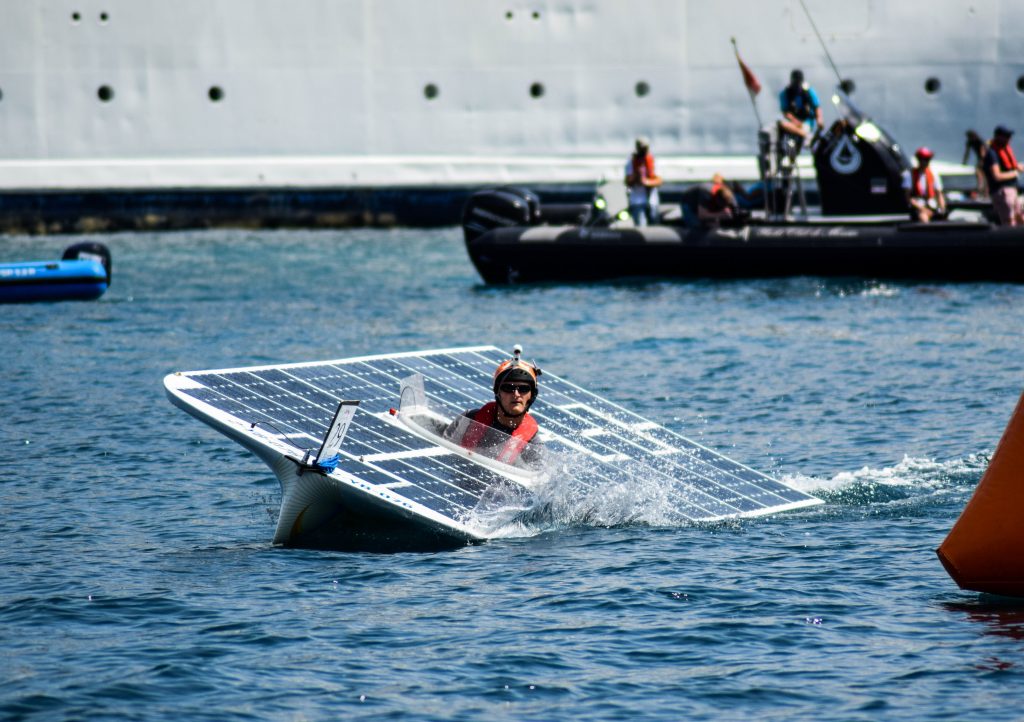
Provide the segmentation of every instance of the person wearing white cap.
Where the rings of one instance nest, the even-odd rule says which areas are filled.
[[[625,181],[628,191],[628,200],[629,212],[638,227],[656,223],[658,218],[658,187],[662,185],[662,179],[656,174],[653,156],[650,152],[650,141],[642,136],[636,139],[634,152],[627,162],[625,169]]]

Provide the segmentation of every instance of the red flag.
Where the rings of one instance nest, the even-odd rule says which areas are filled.
[[[740,67],[744,83],[749,92],[752,96],[756,96],[761,90],[761,85],[751,69],[746,65],[737,52],[736,57]]]

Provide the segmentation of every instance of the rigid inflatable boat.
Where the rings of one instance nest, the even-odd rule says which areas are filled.
[[[537,494],[554,481],[569,485],[568,493],[581,496],[637,487],[639,479],[656,486],[665,502],[658,508],[668,524],[762,515],[818,504],[822,501],[672,432],[545,371],[531,413],[539,425],[537,454],[515,458],[488,450],[509,448],[500,441],[463,448],[465,411],[493,398],[492,373],[508,357],[495,347],[470,347],[360,357],[320,362],[169,374],[164,383],[170,401],[252,451],[274,471],[283,490],[274,541],[275,545],[378,549],[458,545],[487,539],[522,515],[536,511]]]
[[[598,280],[629,276],[742,278],[798,275],[853,276],[904,279],[1024,281],[1024,227],[1004,228],[992,224],[991,205],[967,200],[950,202],[951,219],[926,223],[911,222],[902,185],[903,173],[911,167],[897,142],[837,93],[840,120],[811,143],[821,213],[809,212],[795,154],[773,128],[761,131],[759,162],[763,178],[752,197],[755,208],[714,224],[699,220],[697,209],[705,189],[691,188],[657,225],[636,228],[628,218],[621,181],[607,184],[621,196],[617,206],[599,195],[592,206],[546,206],[528,189],[507,188],[479,191],[464,208],[463,229],[468,254],[486,283]]]
[[[987,469],[960,517],[937,551],[940,560],[951,577],[964,589],[1001,595],[1024,597],[1024,488],[1024,395],[1022,395]]]
[[[84,242],[69,246],[64,252],[61,260],[9,263],[0,264],[0,302],[60,301],[65,300],[92,300],[101,296],[109,287],[111,280],[111,258],[109,250],[102,243]]]

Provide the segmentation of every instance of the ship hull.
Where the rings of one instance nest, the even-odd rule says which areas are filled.
[[[0,38],[0,191],[239,189],[480,187],[497,184],[584,183],[619,176],[635,135],[648,135],[665,178],[703,180],[717,170],[732,178],[753,177],[727,159],[752,155],[758,124],[729,39],[731,35],[764,88],[753,101],[765,124],[779,116],[777,94],[798,66],[825,103],[825,122],[834,117],[827,101],[837,78],[818,41],[815,26],[859,103],[907,143],[929,145],[943,161],[960,160],[966,127],[983,133],[1019,114],[1019,97],[1024,87],[1024,62],[1016,50],[1024,41],[1015,3],[999,0],[976,3],[807,3],[810,16],[794,0],[705,2],[573,0],[555,5],[454,0],[429,6],[400,0],[311,0],[299,4],[258,0],[185,0],[171,4],[131,0],[84,0],[71,7],[48,1],[32,3],[5,2]],[[921,16],[930,18],[927,38],[919,33]]]

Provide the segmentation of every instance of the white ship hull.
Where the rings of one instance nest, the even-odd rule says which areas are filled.
[[[480,0],[182,0],[170,4],[130,0],[82,0],[78,2],[0,0],[0,190],[323,188],[470,187],[503,183],[587,183],[618,176],[635,135],[650,135],[661,173],[669,181],[701,180],[717,169],[738,177],[753,177],[756,121],[729,39],[734,35],[745,59],[765,86],[756,103],[766,122],[776,115],[776,95],[793,67],[800,67],[825,100],[837,80],[798,0],[675,0],[529,2]],[[964,129],[972,127],[985,134],[998,122],[1013,124],[1024,104],[1024,16],[1010,0],[886,3],[806,1],[841,75],[856,82],[855,99],[906,146],[930,145],[943,161],[960,161]]]

